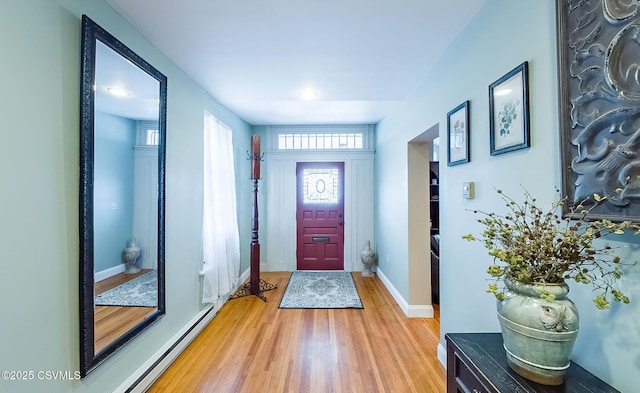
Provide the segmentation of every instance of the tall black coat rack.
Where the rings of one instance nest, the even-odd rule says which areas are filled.
[[[267,298],[264,296],[264,292],[270,290],[277,288],[277,285],[268,283],[260,278],[260,248],[258,231],[259,227],[258,218],[258,185],[260,178],[260,164],[262,160],[262,156],[260,152],[260,135],[252,135],[252,142],[251,153],[247,152],[248,156],[251,161],[251,180],[253,183],[253,212],[250,257],[250,280],[239,288],[230,298],[231,299],[247,296],[254,295],[266,302]]]

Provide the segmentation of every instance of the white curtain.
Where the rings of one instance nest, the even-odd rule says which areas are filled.
[[[203,228],[204,280],[203,303],[214,303],[220,298],[229,294],[235,286],[239,276],[240,254],[239,236],[236,203],[235,175],[232,138],[232,130],[217,120],[214,116],[205,111],[204,128],[204,183]]]

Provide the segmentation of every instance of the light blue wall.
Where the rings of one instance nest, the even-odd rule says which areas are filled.
[[[2,0],[0,4],[0,48],[3,54],[0,65],[0,110],[2,117],[0,152],[0,178],[2,185],[0,196],[0,267],[0,296],[2,307],[0,370],[31,370],[76,371],[79,367],[78,252],[80,60],[81,14],[86,14],[168,77],[166,188],[166,315],[159,321],[83,380],[41,381],[0,381],[0,392],[111,392],[166,343],[200,311],[201,224],[203,148],[203,111],[207,110],[234,129],[234,154],[239,173],[248,173],[250,167],[243,153],[249,148],[250,128],[248,124],[220,105],[147,41],[102,0]],[[249,266],[248,246],[250,242],[250,189],[245,176],[238,175],[238,204],[242,251],[242,270]]]
[[[555,28],[555,5],[553,1],[488,0],[475,19],[449,48],[398,112],[384,119],[377,127],[376,162],[376,240],[380,256],[380,268],[404,297],[408,295],[407,232],[407,142],[434,125],[439,125],[441,146],[446,148],[446,113],[465,100],[470,100],[471,163],[452,167],[446,167],[446,150],[440,152],[444,163],[440,167],[441,261],[440,265],[441,311],[441,345],[445,333],[499,331],[493,297],[485,293],[487,275],[485,271],[492,260],[480,244],[461,241],[462,234],[481,231],[469,209],[499,210],[504,206],[495,195],[495,188],[501,188],[513,195],[522,195],[521,185],[534,194],[543,205],[555,199],[554,187],[560,186],[560,163]],[[581,329],[573,356],[574,360],[621,391],[637,391],[637,376],[640,370],[640,266],[629,268],[622,284],[634,302],[629,306],[614,305],[611,311],[597,311],[591,302],[593,295],[588,287],[571,284],[571,296],[581,312]],[[531,112],[531,149],[490,157],[489,150],[488,85],[524,61],[529,61]],[[475,181],[476,199],[468,200],[462,198],[462,182]]]
[[[95,117],[94,184],[94,271],[98,272],[122,264],[121,254],[132,236],[134,188],[134,147],[136,136],[136,121],[96,111]]]
[[[101,0],[4,0],[0,2],[0,47],[5,55],[0,65],[0,106],[2,113],[0,156],[0,176],[3,186],[0,195],[0,248],[2,252],[0,282],[3,319],[0,330],[3,343],[0,370],[78,370],[78,211],[80,15],[85,13],[168,76],[167,157],[167,315],[83,381],[0,381],[0,391],[23,392],[111,392],[200,311],[200,245],[203,109],[208,111],[233,128],[243,271],[249,264],[251,186],[247,180],[250,126],[215,101]],[[408,292],[407,243],[406,142],[431,126],[446,124],[446,112],[467,99],[471,100],[471,163],[451,168],[442,166],[441,201],[442,221],[441,332],[498,331],[493,300],[485,292],[485,269],[490,259],[479,245],[460,241],[461,234],[478,230],[466,209],[479,207],[491,209],[500,207],[492,190],[497,186],[517,194],[521,183],[545,202],[554,198],[553,187],[560,184],[558,137],[554,2],[550,1],[489,0],[478,16],[429,73],[403,108],[378,126],[376,168],[376,238],[381,268],[405,298]],[[581,311],[581,330],[573,359],[624,392],[635,391],[635,376],[640,374],[640,284],[639,267],[629,269],[622,283],[633,299],[632,305],[598,313],[590,304],[591,294],[587,288],[573,285],[571,295]],[[526,59],[531,62],[532,146],[529,150],[496,157],[489,157],[487,85]],[[461,198],[461,182],[476,181],[476,199],[468,201]]]

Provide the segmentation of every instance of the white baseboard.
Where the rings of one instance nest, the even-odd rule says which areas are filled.
[[[169,366],[215,316],[216,312],[213,305],[201,311],[162,347],[155,353],[114,391],[114,393],[144,393],[153,383]]]
[[[241,274],[238,280],[238,284],[237,287],[239,288],[245,280],[249,278],[250,274],[250,268],[248,268]]]
[[[94,282],[98,282],[110,277],[114,276],[125,271],[125,264],[123,263],[113,267],[99,271],[94,273]]]
[[[447,367],[447,352],[444,346],[440,343],[439,342],[437,349],[437,357],[439,361],[443,366],[446,371]]]
[[[177,358],[195,338],[211,321],[216,315],[221,306],[228,300],[228,296],[224,296],[225,301],[211,305],[202,310],[179,331],[164,345],[155,353],[114,391],[118,393],[144,393],[153,383]],[[234,293],[250,275],[250,270],[248,269],[238,278],[238,285],[230,293]]]
[[[409,305],[399,292],[388,279],[384,274],[382,270],[378,267],[376,273],[399,306],[408,318],[434,318],[434,310],[432,305]]]
[[[413,318],[434,318],[435,314],[434,309],[432,305],[409,305],[405,313],[408,317]]]

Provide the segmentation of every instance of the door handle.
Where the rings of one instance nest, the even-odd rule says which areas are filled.
[[[339,222],[338,225],[341,226],[343,225],[343,222]]]

